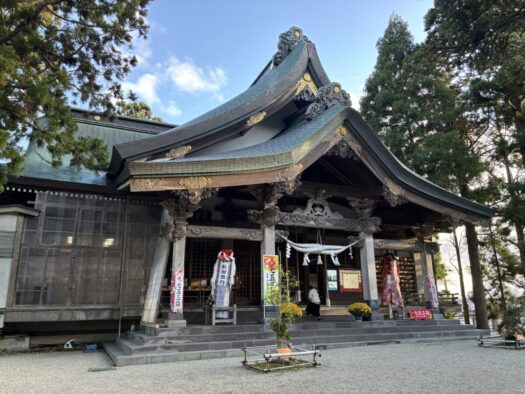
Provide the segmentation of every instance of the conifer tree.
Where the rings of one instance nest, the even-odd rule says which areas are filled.
[[[395,14],[390,20],[384,35],[378,42],[378,60],[373,73],[366,83],[364,96],[361,102],[362,114],[386,145],[408,166],[418,173],[441,186],[456,192],[467,198],[474,198],[471,185],[482,173],[484,169],[474,145],[479,140],[467,117],[463,102],[458,99],[460,92],[458,87],[454,85],[447,68],[433,61],[425,44],[414,44],[406,23]],[[478,327],[484,328],[488,326],[482,278],[475,227],[466,222],[468,246],[475,293]]]
[[[15,175],[21,170],[23,163],[22,142],[29,138],[41,147],[46,147],[50,153],[53,165],[61,165],[63,155],[72,154],[71,165],[100,170],[107,168],[108,162],[105,146],[100,140],[84,137],[76,138],[76,126],[69,109],[68,101],[72,98],[72,104],[85,103],[91,108],[104,111],[106,115],[114,114],[113,98],[122,99],[120,82],[128,73],[138,60],[128,51],[134,36],[145,37],[147,30],[146,17],[149,0],[53,0],[21,1],[10,0],[2,2],[0,10],[0,160],[4,163],[0,168],[0,186],[6,182],[9,175]]]

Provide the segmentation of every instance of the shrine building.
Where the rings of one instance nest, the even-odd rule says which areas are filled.
[[[433,184],[404,166],[383,144],[358,113],[341,85],[330,80],[320,61],[315,46],[296,26],[279,36],[278,50],[245,92],[181,126],[122,117],[111,120],[84,110],[71,109],[78,126],[78,135],[100,138],[106,145],[112,162],[105,173],[70,167],[67,156],[62,167],[52,167],[47,150],[32,143],[27,150],[25,168],[19,177],[12,177],[0,197],[0,325],[5,332],[35,332],[77,328],[99,330],[140,321],[144,324],[204,324],[204,307],[209,300],[214,264],[221,249],[232,249],[236,259],[236,270],[231,295],[240,322],[260,322],[263,317],[263,255],[278,255],[281,267],[299,279],[299,290],[293,295],[299,304],[305,304],[309,286],[318,288],[324,314],[346,313],[346,305],[356,301],[366,301],[380,319],[382,257],[389,248],[399,257],[401,290],[407,306],[410,302],[431,305],[434,255],[439,250],[431,238],[433,233],[451,231],[453,221],[481,224],[493,215],[493,211]],[[286,246],[288,242],[304,245],[338,246],[346,250],[332,255],[301,252]],[[178,308],[173,307],[173,292],[178,298]]]

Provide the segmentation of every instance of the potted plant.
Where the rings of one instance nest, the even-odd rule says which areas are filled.
[[[271,328],[276,335],[278,352],[290,352],[290,340],[289,327],[297,318],[302,316],[303,312],[301,308],[291,301],[290,292],[298,287],[298,282],[293,276],[280,270],[279,274],[281,279],[278,284],[268,290],[266,297],[268,305],[272,305],[276,307],[276,317],[269,322]]]
[[[370,306],[365,303],[361,302],[357,302],[348,306],[348,312],[354,316],[356,320],[360,321],[364,318],[366,318],[370,317],[372,313],[372,308],[371,310]]]

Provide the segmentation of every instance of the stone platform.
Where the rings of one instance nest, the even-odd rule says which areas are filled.
[[[243,324],[234,326],[190,326],[178,328],[149,328],[145,331],[129,332],[114,342],[104,344],[105,350],[116,366],[136,365],[180,361],[242,356],[242,346],[272,346],[276,343],[274,333],[264,324]],[[397,343],[419,341],[440,341],[470,339],[488,334],[487,330],[478,330],[469,325],[462,325],[456,320],[431,320],[427,321],[393,320],[362,322],[345,320],[334,315],[333,319],[326,318],[321,322],[302,320],[292,326],[290,332],[293,344],[300,346],[316,345],[322,349],[386,343]]]

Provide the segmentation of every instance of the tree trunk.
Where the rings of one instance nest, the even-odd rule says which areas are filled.
[[[468,303],[465,290],[463,273],[462,268],[462,264],[458,239],[457,238],[456,229],[454,226],[453,230],[453,234],[454,246],[456,251],[458,266],[458,272],[460,280],[460,285],[461,293],[463,308],[463,313],[465,324],[470,324],[470,320]]]
[[[523,226],[516,224],[515,227],[516,232],[517,236],[517,241],[520,258],[521,267],[522,269],[522,273],[525,274],[525,243],[524,230]]]
[[[478,242],[477,233],[474,224],[465,222],[466,233],[469,256],[472,280],[473,284],[473,295],[475,307],[476,321],[476,327],[479,329],[489,329],[485,294],[478,248]]]
[[[506,299],[504,291],[504,287],[500,264],[498,255],[495,243],[495,236],[492,230],[492,226],[490,224],[489,228],[491,240],[491,245],[494,255],[494,262],[496,266],[498,283],[499,288],[501,295],[500,299],[501,303],[501,308],[506,311]]]

